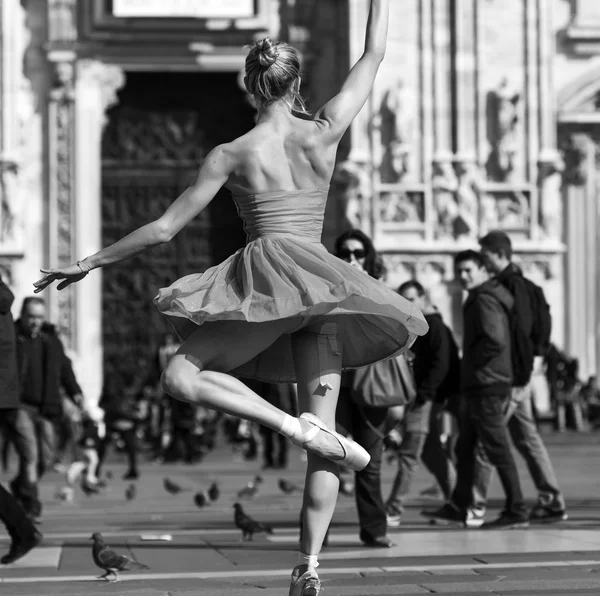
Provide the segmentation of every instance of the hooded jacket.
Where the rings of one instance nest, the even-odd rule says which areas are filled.
[[[62,398],[60,390],[61,386],[73,401],[77,395],[81,394],[81,389],[75,377],[70,360],[66,355],[61,341],[56,333],[55,327],[45,322],[40,332],[43,348],[43,362],[42,373],[43,393],[41,401],[37,402],[27,395],[25,389],[27,385],[25,381],[30,369],[26,351],[24,347],[28,338],[20,319],[15,322],[18,370],[21,383],[21,400],[22,404],[38,408],[42,416],[52,419],[60,417],[62,413]]]
[[[486,282],[469,292],[468,297],[463,306],[464,333],[463,338],[463,355],[461,373],[461,379],[464,394],[469,397],[476,397],[509,393],[513,381],[511,351],[510,321],[508,315],[514,304],[514,300],[510,292],[495,279]]]

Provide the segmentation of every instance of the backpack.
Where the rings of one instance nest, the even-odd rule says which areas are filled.
[[[526,332],[518,314],[514,306],[510,311],[503,305],[509,321],[511,361],[513,378],[512,387],[522,387],[528,384],[533,371],[534,349],[533,342]]]
[[[524,278],[526,282],[527,287],[531,301],[532,309],[534,316],[531,335],[531,341],[533,345],[533,351],[534,355],[545,355],[549,349],[552,326],[552,319],[549,306],[545,298],[544,292],[542,288],[527,278]]]

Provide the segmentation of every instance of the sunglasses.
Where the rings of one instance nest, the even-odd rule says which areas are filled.
[[[352,250],[344,248],[339,251],[339,257],[344,260],[349,260],[353,254],[356,260],[365,258],[365,249],[356,249]]]

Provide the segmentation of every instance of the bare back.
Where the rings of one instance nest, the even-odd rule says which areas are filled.
[[[257,123],[254,129],[226,146],[232,158],[235,166],[225,186],[235,194],[240,195],[286,190],[293,191],[328,186],[332,177],[339,140],[329,135],[327,124],[322,121],[300,119],[287,112],[280,112],[266,121]]]

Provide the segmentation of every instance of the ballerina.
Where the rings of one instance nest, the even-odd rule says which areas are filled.
[[[246,59],[245,85],[258,111],[256,126],[248,133],[210,151],[191,185],[178,197],[162,216],[93,255],[63,269],[42,270],[44,277],[35,283],[36,293],[59,280],[58,290],[83,279],[94,269],[122,261],[144,250],[169,241],[212,200],[222,186],[230,190],[244,224],[248,242],[244,248],[202,274],[189,275],[160,290],[154,302],[180,335],[182,344],[161,373],[162,389],[174,398],[217,410],[277,430],[309,453],[303,507],[304,523],[300,557],[291,577],[290,596],[316,596],[320,588],[316,562],[335,507],[339,483],[339,464],[361,471],[370,459],[363,447],[333,431],[342,369],[361,367],[401,352],[428,329],[421,312],[390,289],[329,253],[320,241],[327,196],[339,141],[368,98],[385,52],[390,0],[371,0],[364,54],[351,71],[339,93],[310,118],[300,94],[299,51],[284,43],[273,43],[268,37],[254,43]],[[273,382],[297,382],[300,417],[290,416],[258,396],[236,377]]]

